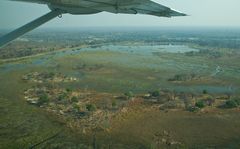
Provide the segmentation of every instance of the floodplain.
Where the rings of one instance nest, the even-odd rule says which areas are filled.
[[[240,30],[236,29],[229,30],[225,29],[148,29],[114,29],[110,30],[96,29],[85,31],[39,30],[27,35],[15,42],[0,50],[0,138],[0,148],[103,148],[125,149],[142,148],[156,149],[163,148],[239,148],[240,134],[240,114],[240,47],[239,43],[240,35]]]

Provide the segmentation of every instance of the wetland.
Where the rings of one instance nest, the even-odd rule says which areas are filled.
[[[104,30],[100,29],[78,30],[39,30],[21,37],[28,40],[18,40],[0,50],[0,148],[98,148],[102,149],[109,148],[120,149],[147,148],[151,149],[168,148],[239,148],[240,132],[239,126],[240,122],[240,46],[238,40],[240,36],[240,30],[208,29],[201,29],[196,29],[118,29]]]

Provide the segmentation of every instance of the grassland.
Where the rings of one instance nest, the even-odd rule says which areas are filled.
[[[240,90],[240,80],[239,75],[240,65],[239,61],[240,55],[236,49],[214,48],[208,47],[211,51],[196,52],[191,54],[162,52],[155,49],[151,51],[142,51],[139,42],[128,41],[127,46],[133,47],[128,50],[111,49],[115,46],[93,47],[79,46],[75,49],[71,47],[27,57],[3,60],[0,66],[0,148],[109,148],[130,148],[147,148],[151,149],[166,148],[239,148],[240,132],[239,107],[229,108],[223,108],[219,106],[232,98],[239,98]],[[48,87],[46,92],[49,97],[49,102],[42,105],[29,104],[24,97],[26,90],[43,88]],[[72,102],[73,95],[79,97],[78,106],[82,103],[82,107],[78,108],[77,113],[82,112],[89,114],[89,118],[99,119],[106,116],[106,121],[100,124],[105,127],[95,127],[89,131],[83,131],[85,119],[90,124],[96,125],[96,121],[80,117],[76,118],[72,109],[77,104]],[[192,98],[192,106],[195,106],[196,101],[211,98],[215,103],[192,112],[186,109],[184,99]],[[179,101],[181,106],[162,108],[165,100],[169,102]],[[57,101],[58,93],[66,93],[66,101]],[[150,91],[161,91],[157,98],[151,98]],[[195,49],[207,48],[202,46],[191,45]],[[93,109],[85,108],[90,104],[96,105]],[[220,56],[212,51],[220,51]],[[72,81],[68,78],[78,78]],[[33,96],[39,96],[35,91]],[[46,75],[50,74],[62,74],[60,75]],[[70,109],[71,112],[64,112]],[[31,75],[35,73],[37,77]],[[29,79],[25,77],[33,77]]]

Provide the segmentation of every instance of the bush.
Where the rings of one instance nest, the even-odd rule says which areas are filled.
[[[235,98],[233,99],[238,105],[239,107],[240,105],[240,98]]]
[[[86,107],[87,110],[90,111],[95,111],[96,110],[96,106],[93,104],[87,104]]]
[[[63,101],[67,96],[67,94],[65,93],[63,93],[59,95],[57,99],[59,100],[57,101]]]
[[[134,96],[133,92],[130,91],[124,94],[128,99],[130,99]]]
[[[59,95],[61,96],[58,96],[57,100],[58,98],[58,101],[63,101],[65,97],[63,95]]]
[[[43,94],[39,97],[38,104],[38,105],[42,105],[49,102],[49,99],[47,94]]]
[[[80,106],[74,103],[72,106],[73,106],[73,110],[76,112],[79,112],[80,110]]]
[[[156,90],[157,91],[150,92],[150,95],[153,97],[159,97],[160,95],[160,91]]]
[[[71,102],[78,102],[78,98],[75,96],[74,95],[71,99]]]
[[[68,88],[66,88],[66,92],[71,92],[72,90]]]
[[[227,108],[235,108],[239,106],[238,102],[235,102],[237,101],[232,99],[227,101],[226,100],[224,107]]]
[[[112,100],[112,107],[116,107],[117,105],[117,103],[115,99],[113,102]]]
[[[199,108],[195,106],[191,106],[187,107],[187,110],[190,112],[195,112],[199,110]]]
[[[207,90],[203,90],[203,94],[208,94],[208,91]]]
[[[197,107],[200,108],[200,109],[205,107],[205,104],[202,100],[195,103],[196,108]]]

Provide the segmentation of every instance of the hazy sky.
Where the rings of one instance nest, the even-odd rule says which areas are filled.
[[[78,27],[101,26],[155,26],[159,27],[164,26],[229,26],[240,27],[240,0],[153,0],[155,1],[180,11],[186,13],[191,16],[185,17],[167,18],[163,18],[151,16],[143,15],[119,15],[107,13],[103,13],[91,15],[81,15],[77,16],[69,15],[63,15],[62,19],[57,18],[47,23],[42,27]],[[4,0],[0,0],[0,29],[7,28],[15,28],[27,23],[49,11],[48,7],[44,5],[10,1]]]

